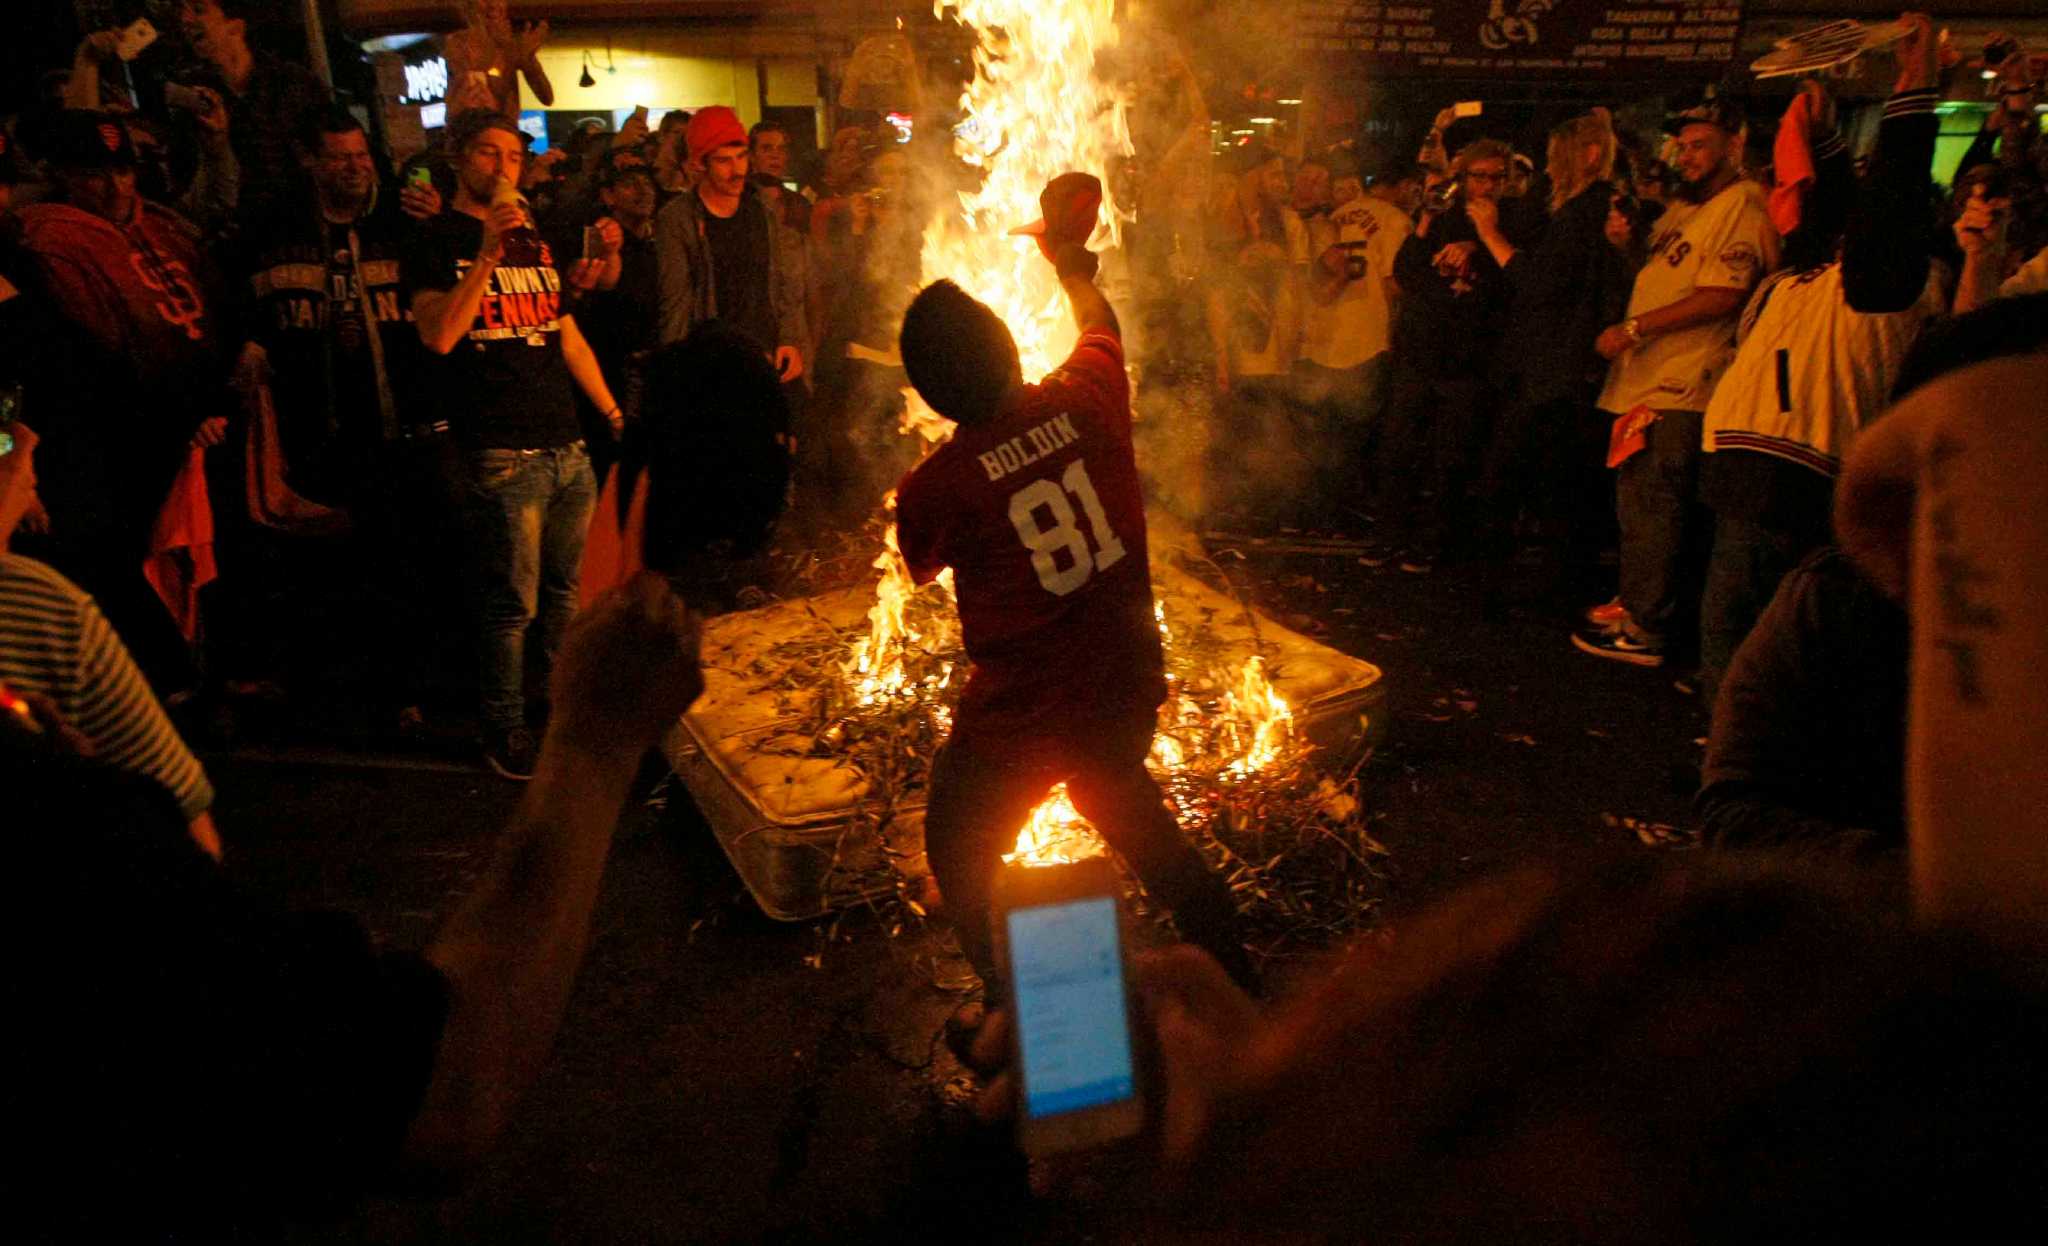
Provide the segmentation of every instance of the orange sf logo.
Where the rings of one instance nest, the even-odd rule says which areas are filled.
[[[151,263],[142,253],[130,251],[131,263],[144,286],[162,296],[156,304],[156,309],[166,322],[181,327],[189,339],[196,342],[205,339],[203,324],[205,311],[195,284],[183,264],[175,259]]]

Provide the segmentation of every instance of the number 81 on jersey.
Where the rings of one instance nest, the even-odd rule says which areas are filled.
[[[1044,477],[1013,493],[1008,509],[1010,519],[1028,552],[1041,585],[1056,596],[1066,596],[1083,586],[1096,571],[1106,570],[1125,557],[1126,549],[1111,528],[1099,498],[1086,472],[1085,461],[1078,459],[1067,468],[1058,484]],[[1078,498],[1097,542],[1092,552],[1087,537],[1077,525],[1077,516],[1067,494]],[[1050,526],[1040,524],[1040,512],[1050,514]],[[1067,551],[1066,566],[1061,567],[1058,553]]]

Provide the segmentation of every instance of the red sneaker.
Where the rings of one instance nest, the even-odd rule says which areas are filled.
[[[1612,600],[1587,608],[1583,613],[1584,620],[1592,626],[1608,630],[1617,630],[1622,627],[1629,615],[1618,596]]]

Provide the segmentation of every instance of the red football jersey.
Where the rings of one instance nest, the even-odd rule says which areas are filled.
[[[1120,339],[1100,328],[1084,334],[1067,361],[1037,385],[1027,386],[985,425],[966,426],[907,475],[898,490],[898,539],[912,575],[922,584],[952,566],[965,647],[975,666],[957,721],[960,732],[1006,732],[1155,707],[1164,699],[1163,661],[1152,602],[1144,511],[1131,438],[1130,394]]]

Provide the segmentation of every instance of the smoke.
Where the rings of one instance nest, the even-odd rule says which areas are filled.
[[[1133,373],[1138,458],[1156,502],[1189,521],[1251,499],[1251,509],[1280,514],[1318,477],[1342,466],[1326,460],[1339,451],[1311,437],[1282,377],[1263,384],[1270,400],[1219,399],[1207,315],[1212,293],[1238,302],[1227,218],[1237,176],[1212,158],[1209,98],[1217,82],[1273,80],[1292,56],[1283,7],[1145,0],[1123,5],[1114,41],[1095,54],[1092,92],[1062,99],[1057,138],[1080,161],[1098,164],[1110,195],[1117,246],[1106,254],[1102,283],[1120,316]],[[990,193],[1016,176],[1010,142],[1032,142],[1044,117],[987,109],[984,89],[974,110],[962,111],[943,38],[925,49],[928,109],[912,142],[894,149],[903,184],[897,216],[925,238],[921,264],[895,241],[865,251],[853,301],[869,322],[864,344],[892,353],[902,310],[921,281],[950,276],[1003,312],[1025,349],[1027,379],[1057,362],[1072,334],[1063,306],[1036,256],[1019,253],[1004,231],[1035,216],[1035,187],[1059,169],[1035,155],[1029,161],[1030,193]],[[905,411],[901,371],[829,357],[842,349],[829,323],[819,368],[822,401],[841,403],[840,489],[869,511],[922,450],[919,439],[897,433]],[[1017,134],[988,132],[989,117],[1004,118]]]

